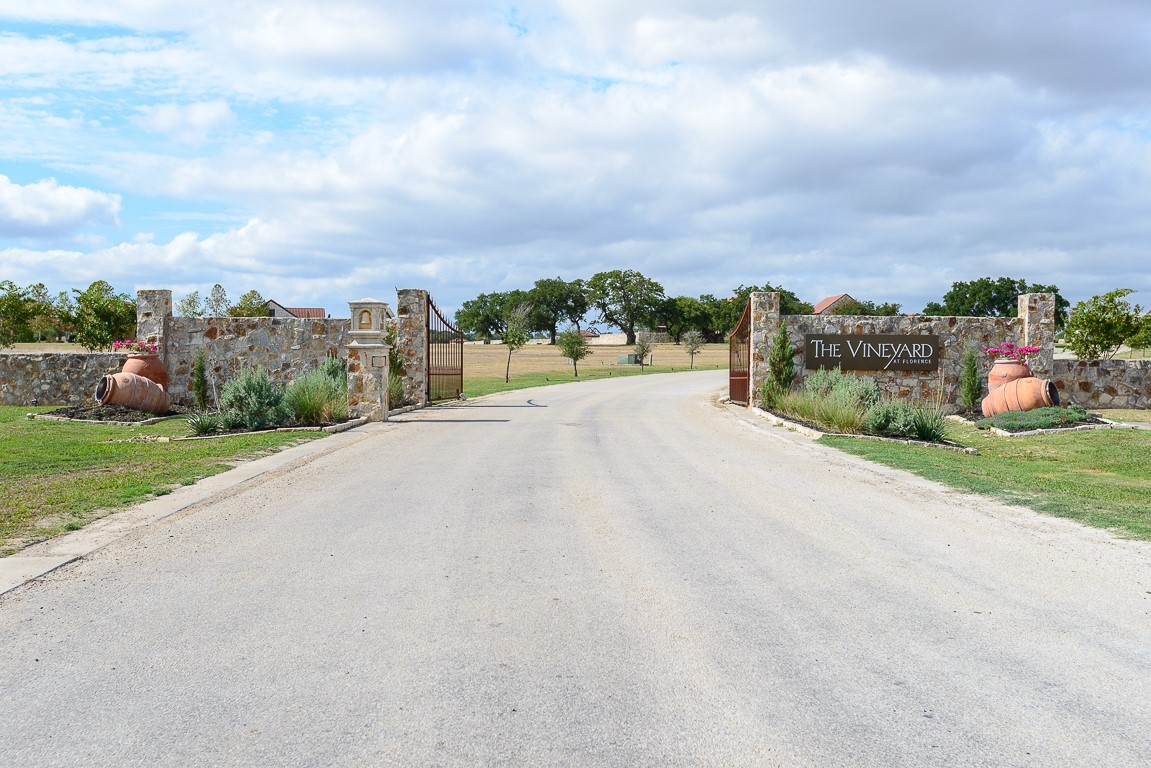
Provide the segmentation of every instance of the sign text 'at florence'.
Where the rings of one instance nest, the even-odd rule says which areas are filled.
[[[833,368],[838,367],[842,370],[937,370],[939,362],[939,337],[934,335],[825,334],[806,334],[805,339],[805,369]]]

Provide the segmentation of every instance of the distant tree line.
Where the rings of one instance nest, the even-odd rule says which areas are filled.
[[[586,316],[594,317],[593,323],[605,323],[622,331],[631,345],[635,345],[637,332],[663,328],[677,344],[687,331],[695,331],[708,341],[723,341],[727,332],[737,323],[750,293],[758,291],[780,291],[782,311],[788,314],[807,314],[813,306],[798,299],[791,291],[766,284],[762,286],[738,286],[730,297],[719,298],[707,293],[696,298],[685,296],[669,297],[660,283],[634,270],[613,270],[594,274],[591,278],[566,281],[558,277],[537,280],[531,289],[482,294],[463,303],[455,315],[455,324],[471,338],[488,341],[501,338],[507,330],[511,310],[527,307],[527,327],[530,332],[544,334],[554,344],[562,327],[581,328]]]

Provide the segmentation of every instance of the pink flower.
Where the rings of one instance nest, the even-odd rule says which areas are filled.
[[[1037,347],[1031,346],[1017,346],[1010,342],[1005,342],[996,347],[982,347],[982,350],[991,355],[993,359],[999,356],[1010,357],[1020,362],[1026,362],[1029,356],[1036,354],[1041,350]]]

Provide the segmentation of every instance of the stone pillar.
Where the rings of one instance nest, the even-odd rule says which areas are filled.
[[[388,354],[391,348],[384,340],[387,322],[391,316],[390,310],[385,302],[369,298],[349,302],[351,313],[350,330],[344,346],[348,365],[348,397],[349,411],[356,416],[366,416],[373,420],[386,420],[391,405],[388,401],[389,361]]]
[[[167,367],[169,360],[169,332],[173,313],[172,292],[168,290],[138,290],[137,295],[137,322],[136,339],[156,345],[161,360]]]
[[[420,289],[400,289],[397,293],[397,331],[396,344],[398,348],[406,402],[423,406],[427,404],[428,292]]]
[[[1018,316],[1022,323],[1022,336],[1015,344],[1039,347],[1040,351],[1028,361],[1028,365],[1034,375],[1039,378],[1051,378],[1053,374],[1055,328],[1055,294],[1046,293],[1019,295],[1018,300]]]
[[[781,320],[780,309],[780,294],[776,292],[755,292],[750,295],[751,308],[750,329],[750,338],[749,405],[758,404],[760,391],[768,377],[768,357],[771,343],[774,336],[778,331]]]

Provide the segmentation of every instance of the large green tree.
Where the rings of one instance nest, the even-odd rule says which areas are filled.
[[[814,306],[799,299],[795,293],[782,287],[775,287],[766,282],[763,286],[749,286],[741,285],[733,291],[733,297],[720,299],[707,295],[700,298],[705,301],[711,316],[712,333],[709,337],[721,340],[738,322],[743,312],[751,293],[758,292],[778,292],[780,296],[780,314],[785,315],[802,315],[811,314]]]
[[[36,316],[36,303],[28,289],[22,288],[10,281],[0,281],[0,348],[29,338],[32,334],[32,326]]]
[[[673,341],[678,344],[681,340],[684,333],[690,330],[694,330],[702,334],[706,332],[709,318],[707,309],[701,300],[685,296],[678,296],[665,299],[661,304],[657,313],[658,324],[664,325]]]
[[[175,306],[175,315],[182,317],[188,317],[195,318],[204,317],[206,311],[202,300],[198,291],[193,290],[177,302]]]
[[[1029,283],[1024,279],[983,277],[972,281],[955,281],[940,302],[929,302],[922,313],[927,315],[1012,317],[1017,316],[1018,307],[1017,300],[1019,295],[1029,293],[1053,293],[1056,297],[1056,327],[1064,328],[1070,303],[1062,297],[1057,286]]]
[[[226,290],[221,284],[217,283],[213,285],[208,297],[204,300],[204,312],[207,317],[222,317],[227,316],[230,303]]]
[[[1142,335],[1151,325],[1151,313],[1144,313],[1139,305],[1132,305],[1124,298],[1133,293],[1132,289],[1116,289],[1076,304],[1065,327],[1064,341],[1080,360],[1111,359],[1123,344]]]
[[[511,310],[521,306],[531,307],[529,292],[518,290],[481,294],[474,299],[463,302],[460,308],[454,315],[455,324],[462,331],[486,342],[502,337],[507,329],[507,318]],[[531,316],[527,319],[528,331],[533,330]]]
[[[613,270],[594,274],[587,284],[588,297],[591,304],[599,313],[601,321],[617,327],[626,334],[627,345],[636,344],[636,328],[652,324],[665,297],[662,285],[634,270]]]
[[[852,300],[835,305],[828,314],[835,315],[889,316],[895,316],[900,314],[901,304],[888,302],[880,304],[866,300]]]
[[[75,328],[73,339],[89,350],[110,348],[113,341],[132,338],[136,332],[136,305],[127,294],[117,293],[109,283],[99,280],[94,282],[84,291],[74,290],[76,297],[73,321]]]
[[[556,343],[558,327],[564,324],[571,324],[578,330],[584,315],[590,310],[584,280],[565,281],[558,277],[537,280],[526,296],[532,308],[532,329],[548,333],[551,345]]]
[[[271,311],[267,305],[267,302],[257,290],[252,289],[242,295],[238,302],[226,310],[229,317],[266,317],[271,315]]]

